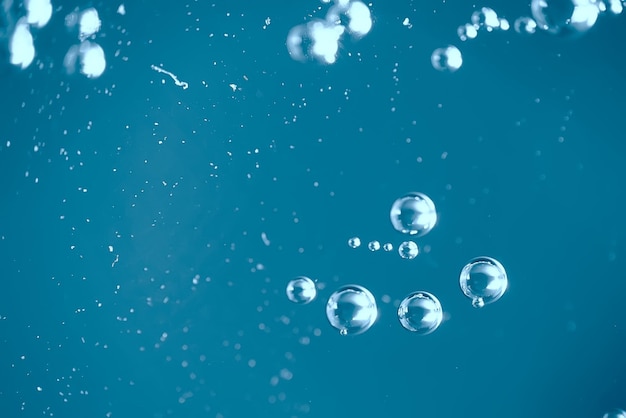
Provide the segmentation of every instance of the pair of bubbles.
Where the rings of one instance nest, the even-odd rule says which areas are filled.
[[[355,335],[367,331],[378,319],[378,307],[374,295],[363,286],[353,284],[341,287],[331,294],[326,304],[326,315],[331,325],[343,335]],[[470,299],[474,307],[481,308],[500,299],[508,287],[508,277],[503,265],[496,259],[484,256],[472,259],[462,268],[459,278],[459,284],[464,295]],[[390,209],[390,221],[396,231],[417,237],[425,235],[433,229],[437,222],[437,212],[433,201],[427,195],[417,192],[411,192],[395,200]],[[406,329],[421,335],[430,334],[438,328],[443,320],[443,308],[438,298],[428,291],[416,291],[409,294],[400,302],[397,313],[400,324]],[[301,276],[289,281],[286,290],[287,296],[293,302],[301,304],[311,303],[316,297],[317,289],[314,281],[307,277]],[[410,242],[416,256],[418,246],[412,241],[405,241],[400,246],[400,256],[404,254],[402,248],[407,247]],[[385,244],[385,248],[391,248],[391,244]],[[372,243],[368,246],[372,249]]]
[[[342,335],[358,335],[370,329],[378,319],[379,313],[377,301],[371,291],[360,285],[352,284],[340,287],[331,294],[326,303],[326,315],[330,325]],[[502,297],[508,287],[508,278],[505,270],[501,263],[490,257],[478,257],[469,261],[462,269],[459,278],[460,287],[465,296],[471,299],[473,306],[479,308],[496,301]],[[403,328],[418,335],[427,335],[438,329],[443,320],[443,308],[438,298],[428,291],[414,291],[405,297],[400,303],[397,310],[397,317]],[[317,295],[317,288],[312,278],[300,276],[291,280],[286,287],[286,293],[289,300],[298,304],[308,304],[315,300]]]

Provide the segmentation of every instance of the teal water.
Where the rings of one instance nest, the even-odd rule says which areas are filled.
[[[358,41],[345,37],[334,65],[292,61],[284,44],[288,31],[322,13],[328,5],[318,2],[140,2],[126,4],[126,16],[116,13],[119,4],[58,3],[49,25],[33,32],[38,54],[25,71],[10,65],[7,50],[0,54],[0,278],[0,417],[399,417],[452,418],[600,417],[612,408],[626,408],[625,234],[626,172],[625,16],[604,16],[583,36],[520,35],[512,31],[480,34],[474,41],[460,42],[455,31],[475,10],[470,4],[430,2],[371,3],[372,31]],[[390,227],[389,210],[395,199],[411,190],[426,193],[436,204],[440,222],[428,235],[415,239],[422,251],[414,260],[346,245],[350,237],[398,244],[407,238]],[[68,12],[93,6],[98,10],[103,26],[95,38],[107,54],[106,72],[93,80],[64,70],[63,57],[77,37],[63,25]],[[327,321],[324,303],[337,287],[354,283],[363,285],[377,297],[380,313],[377,323],[360,336],[341,336]],[[458,274],[469,259],[483,255],[493,256],[507,268],[510,288],[498,302],[476,310],[459,289]],[[415,289],[434,293],[443,305],[446,320],[429,336],[416,336],[399,326],[396,304]],[[318,298],[308,305],[293,305],[284,294],[287,281],[302,274],[317,280]],[[463,67],[451,75],[431,68],[430,52],[449,43],[463,50]],[[487,5],[511,20],[530,13],[527,4],[501,2]],[[190,86],[185,90],[150,65],[162,66]]]

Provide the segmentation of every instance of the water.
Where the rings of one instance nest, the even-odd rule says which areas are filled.
[[[626,406],[625,317],[623,313],[626,226],[623,221],[626,170],[624,57],[625,15],[609,2],[592,26],[576,37],[559,13],[545,17],[560,29],[551,33],[518,18],[534,18],[528,2],[461,3],[387,2],[367,4],[374,24],[368,32],[364,20],[341,33],[333,56],[333,37],[326,38],[331,65],[305,54],[301,62],[290,56],[286,41],[292,27],[325,18],[333,3],[150,2],[127,4],[77,3],[79,10],[54,2],[50,21],[40,28],[29,24],[35,55],[25,70],[10,63],[8,31],[24,13],[21,4],[4,1],[0,21],[0,191],[0,278],[0,417],[340,417],[344,416],[503,417],[598,417]],[[331,294],[348,283],[368,288],[377,301],[378,319],[365,333],[342,336],[327,320],[324,309]],[[391,202],[412,190],[427,194],[437,206],[437,225],[426,235],[414,238],[420,253],[412,260],[402,259],[396,249],[408,238],[390,225]],[[467,261],[484,254],[502,262],[508,275],[507,294],[494,303],[477,310],[459,288],[459,275]],[[425,337],[404,330],[396,314],[403,298],[416,290],[435,294],[443,307],[442,323]],[[314,277],[318,296],[308,304],[293,304],[284,292],[291,278]],[[486,6],[511,25],[480,27],[463,43],[456,31]],[[460,50],[463,64],[455,72],[436,70],[430,61],[433,51],[452,45]],[[101,26],[82,44],[78,13],[95,7]],[[369,251],[371,241],[388,244],[392,251]],[[351,23],[341,7],[336,10],[340,24]],[[350,249],[349,238],[358,236],[363,245]],[[478,22],[496,22],[491,13],[483,13]]]

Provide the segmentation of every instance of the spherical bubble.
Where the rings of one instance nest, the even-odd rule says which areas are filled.
[[[412,241],[405,241],[400,244],[398,248],[398,252],[401,258],[408,259],[414,259],[419,253],[419,249],[416,243]]]
[[[479,308],[496,301],[504,294],[508,286],[508,279],[506,271],[500,262],[490,257],[482,257],[473,258],[463,268],[460,274],[460,285],[461,289],[466,296],[471,299],[474,307]]]
[[[378,251],[381,247],[380,242],[375,240],[368,242],[368,249],[371,251]]]
[[[433,51],[431,58],[431,63],[434,68],[439,71],[456,72],[462,65],[462,55],[460,51],[457,47],[453,46],[449,46],[444,48],[439,48]]]
[[[355,335],[360,334],[368,330],[375,322],[378,316],[378,310],[375,298],[371,292],[362,286],[356,285],[348,285],[340,288],[333,293],[329,298],[326,307],[326,314],[330,323],[334,328],[338,329],[341,335]]]
[[[531,0],[531,12],[539,28],[551,34],[566,35],[572,35],[581,34],[593,27],[597,20],[600,10],[597,0]]]
[[[393,227],[398,231],[410,235],[423,236],[430,232],[437,222],[437,215],[434,203],[427,195],[417,192],[411,192],[395,200],[390,211],[390,219]]]
[[[406,329],[419,335],[426,335],[431,333],[437,329],[443,320],[443,310],[440,302],[435,296],[430,293],[422,291],[418,291],[410,294],[401,302],[398,311],[398,317],[402,326]]]
[[[383,246],[383,250],[387,252],[389,252],[393,250],[393,244],[389,243],[385,243]]]
[[[626,411],[622,410],[623,409],[616,408],[604,414],[602,418],[626,418]]]
[[[315,284],[311,279],[305,276],[300,276],[288,282],[286,289],[286,293],[289,300],[295,303],[302,304],[307,304],[314,300],[317,293],[316,289]]]
[[[352,248],[356,248],[360,247],[361,243],[361,241],[359,237],[351,237],[348,241],[348,246]]]

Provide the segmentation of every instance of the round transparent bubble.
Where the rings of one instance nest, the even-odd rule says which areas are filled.
[[[368,242],[368,249],[371,251],[378,251],[381,247],[380,242],[375,240]]]
[[[418,247],[416,243],[412,241],[405,241],[400,244],[398,248],[398,252],[401,258],[406,259],[414,259],[419,253]]]
[[[359,237],[351,237],[348,241],[348,246],[352,248],[356,248],[360,247],[361,243],[361,241]]]
[[[333,293],[329,298],[326,307],[326,315],[331,325],[339,331],[341,335],[355,335],[360,334],[368,330],[375,322],[378,316],[378,310],[375,298],[371,292],[362,286],[356,285],[348,285],[340,288]]]
[[[301,304],[305,304],[309,303],[315,299],[317,293],[315,283],[310,278],[303,276],[299,276],[289,282],[286,288],[286,293],[289,300],[295,303]]]
[[[439,327],[443,319],[443,310],[440,302],[435,296],[430,293],[422,291],[418,291],[410,294],[400,303],[398,310],[398,317],[402,326],[406,329],[419,335],[426,335],[431,333]]]
[[[595,25],[600,11],[599,2],[596,0],[531,0],[531,13],[539,28],[551,34],[568,36],[581,34],[585,32]]]
[[[613,409],[604,414],[602,418],[626,418],[626,411],[625,411],[621,409]]]
[[[455,72],[461,67],[463,62],[462,55],[460,51],[457,47],[453,46],[449,46],[444,48],[439,48],[433,51],[431,58],[431,63],[434,68],[439,71],[446,72]]]
[[[389,243],[385,243],[383,246],[383,250],[387,252],[389,252],[393,250],[393,244]]]
[[[466,296],[471,299],[473,307],[480,308],[496,301],[501,298],[506,291],[508,286],[508,278],[505,270],[501,263],[490,257],[478,257],[471,260],[463,268],[460,274],[460,285],[461,289]]]
[[[435,206],[433,202],[427,195],[417,192],[411,192],[395,200],[390,211],[390,219],[393,227],[398,231],[410,235],[423,236],[430,232],[437,222],[437,215]]]

